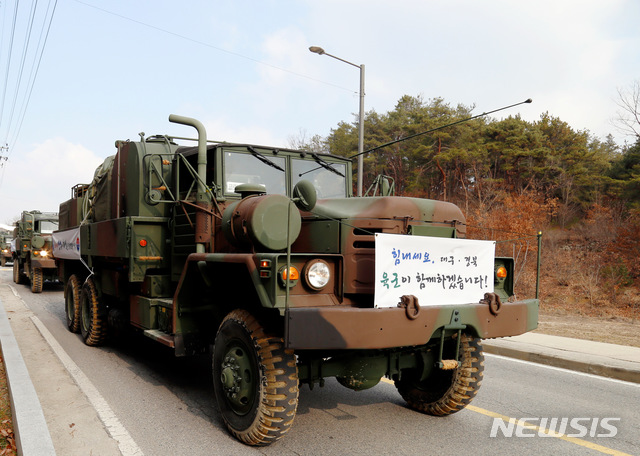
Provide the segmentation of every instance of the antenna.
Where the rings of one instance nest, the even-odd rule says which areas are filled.
[[[446,128],[452,126],[472,120],[481,117],[500,111],[523,104],[532,103],[532,99],[528,98],[527,100],[507,106],[500,108],[487,112],[459,120],[449,124],[444,125],[422,132],[413,134],[406,137],[402,138],[380,145],[368,150],[350,156],[349,158],[353,158],[394,144],[400,142],[422,135]]]

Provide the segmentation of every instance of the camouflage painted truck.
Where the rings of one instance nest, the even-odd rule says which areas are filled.
[[[198,147],[177,146],[175,137],[159,136],[116,142],[117,152],[98,168],[91,184],[74,186],[71,199],[60,205],[60,230],[53,235],[60,277],[65,282],[65,301],[68,329],[80,333],[87,345],[98,345],[127,326],[174,350],[176,356],[207,354],[211,355],[215,398],[226,426],[235,437],[249,445],[266,445],[280,438],[291,428],[298,403],[299,385],[322,385],[330,376],[349,389],[362,390],[376,385],[384,376],[392,380],[410,408],[433,415],[448,415],[464,408],[476,395],[484,373],[481,339],[520,334],[537,327],[538,299],[516,301],[513,296],[513,261],[466,246],[464,217],[459,208],[446,202],[390,196],[352,197],[351,161],[343,157],[246,144],[207,143],[204,126],[194,119],[171,115],[170,121],[194,127],[198,133]]]
[[[52,254],[52,232],[58,229],[58,214],[51,212],[43,212],[35,211],[23,211],[20,220],[16,222],[16,226],[14,230],[15,244],[15,250],[13,254],[13,279],[16,284],[30,282],[32,293],[40,293],[46,280],[57,281],[57,273],[56,264]]]
[[[0,235],[0,266],[3,267],[5,266],[7,262],[12,262],[13,256],[11,248],[11,245],[13,241],[13,235]]]

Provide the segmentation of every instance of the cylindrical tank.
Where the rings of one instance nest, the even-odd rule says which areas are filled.
[[[270,195],[249,196],[227,207],[223,215],[222,224],[223,231],[227,240],[234,245],[240,247],[253,244],[257,250],[263,249],[273,251],[284,250],[297,239],[301,228],[301,219],[299,211],[289,198],[283,195],[274,194]],[[289,228],[287,237],[287,224]]]

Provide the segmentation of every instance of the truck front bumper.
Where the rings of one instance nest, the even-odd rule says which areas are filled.
[[[337,306],[309,308],[289,308],[286,313],[288,326],[286,344],[289,349],[382,349],[387,348],[425,345],[433,336],[436,331],[449,325],[465,325],[464,332],[478,338],[491,338],[518,335],[537,328],[539,300],[529,299],[520,301],[503,303],[498,315],[494,315],[487,304],[473,304],[438,306],[422,306],[418,315],[409,318],[404,308],[381,308],[367,309]]]
[[[55,260],[47,258],[43,259],[39,258],[33,258],[31,261],[32,267],[36,268],[47,269],[52,269],[56,268]]]

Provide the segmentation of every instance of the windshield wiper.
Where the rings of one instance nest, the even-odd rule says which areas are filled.
[[[346,177],[343,174],[334,168],[327,162],[320,157],[315,153],[311,153],[311,155],[318,164],[334,173],[342,177]]]
[[[284,169],[257,151],[251,146],[247,146],[247,148],[251,153],[253,155],[261,161],[266,164],[279,170],[285,173],[285,169]]]

